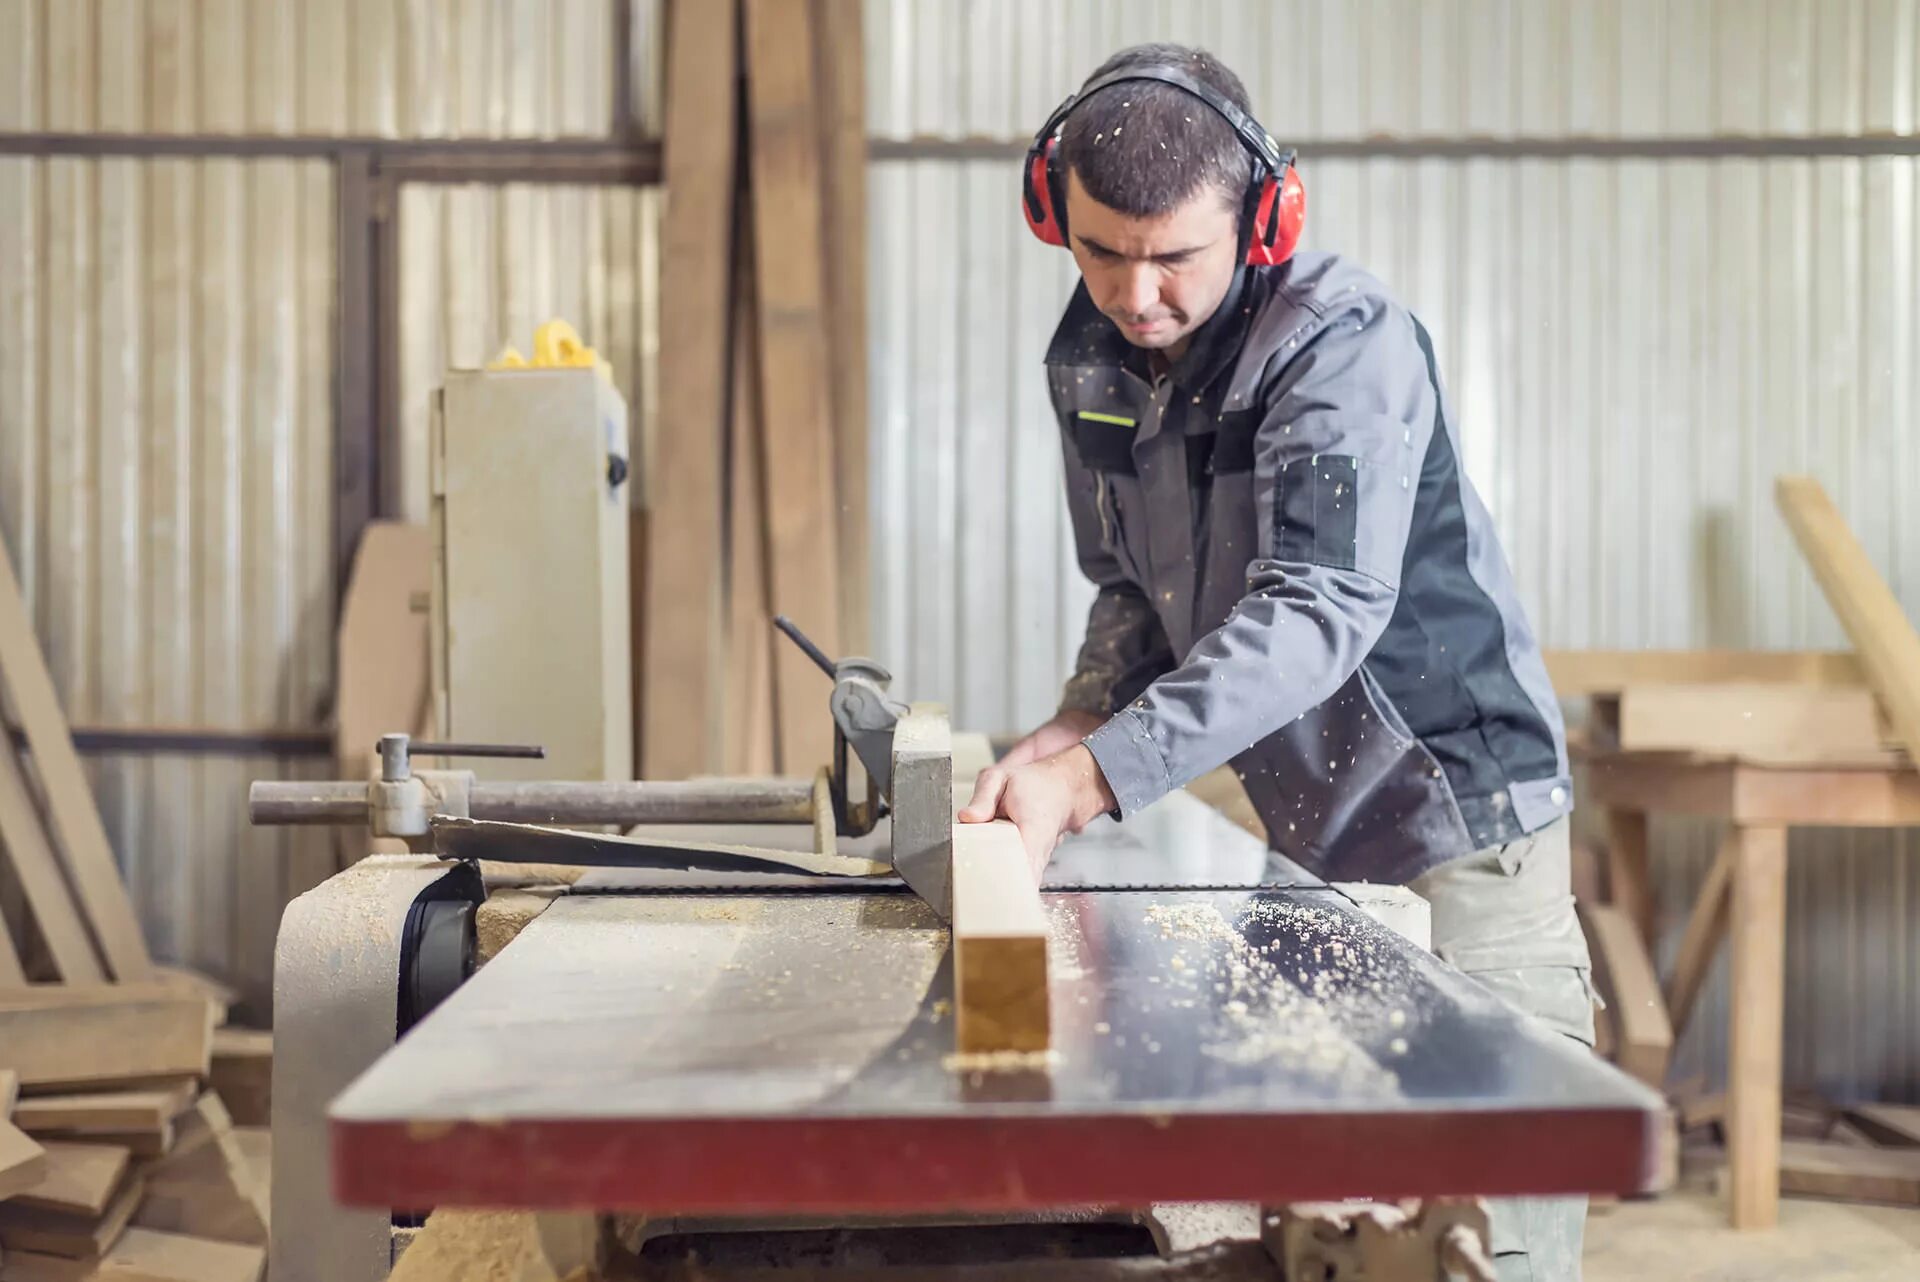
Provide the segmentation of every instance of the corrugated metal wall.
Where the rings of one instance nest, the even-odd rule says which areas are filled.
[[[331,682],[334,212],[330,167],[307,161],[0,159],[0,529],[20,571],[56,684],[75,722],[250,727],[318,724]],[[256,833],[243,828],[245,780],[279,772],[275,761],[107,758],[93,762],[101,808],[156,951],[222,976],[268,976],[285,864],[296,830]]]
[[[551,318],[564,318],[610,363],[636,432],[652,422],[653,362],[658,350],[656,245],[660,192],[653,188],[506,185],[451,187],[410,183],[402,192],[400,242],[402,370],[399,445],[401,516],[418,522],[427,520],[426,456],[431,395],[449,368],[480,368],[508,343],[530,357],[534,328]],[[644,458],[643,439],[636,435],[635,454]]]
[[[1312,245],[1356,255],[1420,312],[1432,331],[1460,414],[1469,471],[1494,511],[1535,623],[1554,646],[1828,646],[1844,640],[1772,508],[1771,477],[1803,469],[1823,478],[1911,613],[1920,616],[1920,404],[1915,157],[1314,159],[1312,142],[1373,136],[1526,138],[1909,133],[1915,125],[1915,0],[1789,0],[1785,3],[1523,2],[906,3],[869,0],[871,129],[879,136],[1022,140],[1109,51],[1140,39],[1192,39],[1224,55],[1249,82],[1267,124],[1302,145]],[[1074,276],[1069,258],[1030,241],[1016,216],[1017,168],[1010,160],[903,159],[876,163],[871,182],[873,332],[873,429],[876,647],[917,698],[949,699],[962,723],[1001,730],[1026,726],[1049,714],[1078,639],[1089,591],[1072,564],[1039,360]],[[1835,1094],[1920,1099],[1920,839],[1911,835],[1801,833],[1792,843],[1788,1082]],[[1718,837],[1708,825],[1674,821],[1656,825],[1668,953]],[[1723,1072],[1724,961],[1676,1061],[1676,1077]]]
[[[4,129],[121,132],[340,135],[375,137],[542,137],[606,135],[613,108],[614,0],[0,0],[0,93],[8,99]],[[635,111],[644,126],[657,119],[655,0],[635,2]]]
[[[331,164],[277,159],[0,159],[0,534],[16,558],[65,707],[76,722],[246,728],[322,725],[332,677],[335,207]],[[606,136],[614,107],[615,0],[0,0],[0,132],[447,137]],[[640,421],[639,368],[652,348],[653,196],[635,190],[515,188],[408,192],[414,232],[406,250],[408,433],[417,431],[428,371],[446,356],[477,362],[507,338],[527,345],[534,321],[565,314],[611,359]],[[96,759],[91,766],[102,810],[156,953],[239,984],[256,1013],[269,998],[272,946],[291,866],[328,859],[324,832],[246,826],[245,783],[328,763],[167,757]],[[634,0],[631,81],[635,122],[646,131],[658,122],[658,2]]]

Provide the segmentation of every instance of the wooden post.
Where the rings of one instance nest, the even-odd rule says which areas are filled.
[[[1732,1000],[1728,1103],[1729,1111],[1728,1143],[1731,1178],[1731,1221],[1737,1229],[1763,1229],[1776,1224],[1779,1188],[1780,1128],[1786,877],[1786,830],[1781,827],[1736,827],[1732,839],[1736,853],[1732,874]]]
[[[661,335],[659,417],[647,489],[653,501],[648,520],[640,775],[657,780],[711,773],[720,767],[723,507],[721,466],[729,383],[731,229],[735,200],[737,29],[730,4],[715,15],[709,6],[678,0],[670,15],[664,173],[667,199],[661,232],[661,299],[672,311]]]
[[[1613,903],[1627,914],[1651,952],[1655,941],[1654,901],[1651,883],[1648,836],[1648,813],[1614,807],[1607,811],[1609,880]]]

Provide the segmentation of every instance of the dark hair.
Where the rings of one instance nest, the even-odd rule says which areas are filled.
[[[1128,216],[1148,217],[1166,214],[1189,202],[1204,186],[1214,187],[1237,213],[1251,178],[1252,158],[1232,127],[1199,99],[1172,84],[1141,80],[1107,86],[1078,103],[1064,123],[1059,144],[1063,169],[1077,175],[1086,193],[1101,204]],[[1206,51],[1170,43],[1151,43],[1120,50],[1100,66],[1086,83],[1117,71],[1150,66],[1176,68],[1211,88],[1245,112],[1252,113],[1246,88],[1236,75]]]

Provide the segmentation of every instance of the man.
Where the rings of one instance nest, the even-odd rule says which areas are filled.
[[[1011,819],[1039,873],[1060,837],[1104,813],[1125,817],[1231,760],[1277,849],[1329,879],[1407,883],[1431,902],[1434,952],[1565,1035],[1593,1044],[1589,959],[1569,895],[1570,782],[1562,719],[1487,513],[1461,470],[1459,443],[1425,329],[1370,276],[1336,256],[1293,252],[1305,203],[1291,161],[1253,120],[1242,83],[1206,53],[1157,44],[1117,53],[1040,131],[1025,174],[1024,213],[1037,235],[1070,247],[1083,276],[1046,356],[1080,565],[1099,590],[1060,712],[982,774],[963,820]],[[1576,1277],[1584,1201],[1565,1199],[1498,1203],[1491,1243],[1503,1277]]]

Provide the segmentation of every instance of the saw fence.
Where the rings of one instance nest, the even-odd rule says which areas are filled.
[[[645,472],[646,506],[636,530],[638,681],[635,692],[641,778],[669,779],[701,774],[810,773],[829,758],[830,729],[818,715],[819,678],[802,656],[774,643],[773,614],[792,616],[829,654],[860,652],[866,645],[865,145],[859,0],[742,0],[715,6],[677,0],[668,10],[664,172],[667,194],[661,244],[662,323],[658,422]]]

